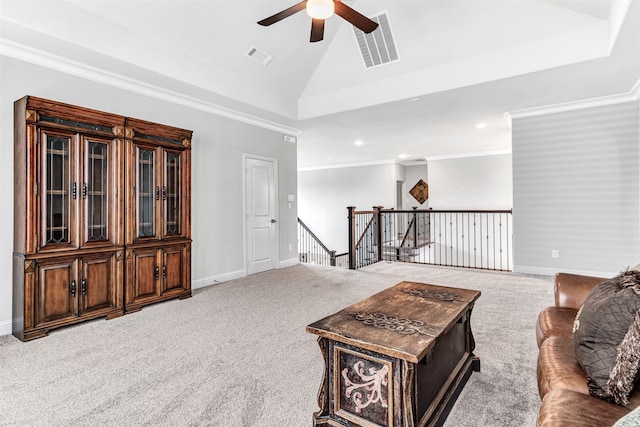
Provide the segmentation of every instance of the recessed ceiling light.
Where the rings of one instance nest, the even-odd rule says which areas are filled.
[[[479,123],[474,126],[478,129],[483,129],[487,127],[487,124],[485,123]]]
[[[356,140],[355,143],[356,146],[362,146],[364,142],[361,140]]]
[[[407,154],[403,153],[401,153],[397,156],[401,159],[403,159],[407,157]]]

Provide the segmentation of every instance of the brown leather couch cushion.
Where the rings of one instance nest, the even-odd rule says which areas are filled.
[[[573,349],[573,342],[572,338],[556,336],[551,336],[542,342],[539,350],[537,371],[539,395],[542,399],[551,390],[558,389],[571,390],[588,395],[587,377],[580,365]]]
[[[555,276],[555,306],[579,309],[596,285],[609,279],[566,273],[557,273]]]
[[[568,338],[572,338],[573,334],[573,323],[577,313],[577,309],[569,308],[555,307],[551,306],[544,309],[539,313],[536,326],[536,335],[538,347],[539,347],[545,339],[551,336],[560,336]]]
[[[622,406],[613,404],[601,399],[586,394],[568,390],[562,390],[556,389],[548,392],[545,396],[539,410],[537,422],[537,426],[542,427],[566,427],[570,426],[581,427],[610,427],[620,418],[626,415],[630,411]]]
[[[589,396],[586,373],[582,369],[573,350],[573,340],[569,338],[557,336],[552,336],[543,341],[539,350],[537,369],[538,390],[541,398],[545,398],[552,390],[568,390],[584,394]],[[640,382],[630,394],[627,409],[633,409],[640,406]],[[609,402],[602,399],[596,398],[603,401],[609,405],[620,406],[613,403]]]

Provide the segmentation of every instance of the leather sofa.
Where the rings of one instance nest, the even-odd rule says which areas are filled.
[[[579,309],[594,287],[608,279],[564,273],[557,273],[555,277],[555,305],[548,307],[541,311],[537,319],[536,336],[539,349],[537,369],[538,390],[542,401],[538,414],[537,425],[546,427],[557,426],[611,426],[640,404],[640,392],[637,386],[631,394],[629,403],[626,407],[589,395],[586,375],[579,363],[573,347],[573,323]]]

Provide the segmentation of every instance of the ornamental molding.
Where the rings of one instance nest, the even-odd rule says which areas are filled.
[[[133,139],[135,135],[135,131],[132,127],[126,126],[125,127],[124,131],[125,133],[125,138],[129,139]]]
[[[411,288],[409,289],[401,289],[402,292],[409,295],[418,297],[426,299],[432,299],[447,302],[462,301],[462,296],[453,292],[443,291],[426,290],[422,289],[415,289]]]
[[[341,373],[344,383],[347,387],[345,391],[345,397],[351,400],[355,406],[355,410],[358,414],[364,409],[372,405],[380,404],[381,407],[388,408],[388,404],[386,400],[383,396],[383,390],[388,384],[389,365],[384,364],[381,369],[371,368],[367,371],[364,367],[364,362],[358,359],[351,368],[352,372],[359,378],[353,381],[348,378],[349,368],[344,368]]]
[[[380,313],[357,312],[347,313],[364,325],[386,330],[403,335],[412,335],[437,336],[440,331],[428,325],[423,321],[403,318],[397,316]]]
[[[122,138],[124,135],[124,126],[120,125],[117,125],[112,128],[113,135],[119,138]]]
[[[34,123],[38,121],[38,114],[35,110],[29,109],[26,110],[25,121],[29,123]]]

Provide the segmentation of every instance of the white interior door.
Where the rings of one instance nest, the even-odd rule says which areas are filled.
[[[247,273],[251,274],[275,268],[277,255],[277,231],[278,227],[276,207],[277,193],[277,166],[274,160],[245,157],[246,206],[246,219],[247,223],[246,237],[247,259]]]

